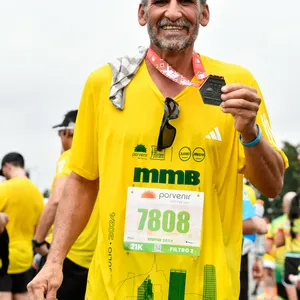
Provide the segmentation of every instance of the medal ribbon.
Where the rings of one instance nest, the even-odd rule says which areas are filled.
[[[162,74],[166,77],[175,82],[181,85],[186,86],[190,86],[194,87],[199,88],[203,85],[204,81],[205,78],[206,80],[206,74],[200,55],[195,52],[193,52],[193,65],[194,73],[197,79],[203,81],[202,83],[196,83],[192,82],[182,75],[176,71],[164,60],[150,48],[149,48],[147,52],[147,58],[156,69]]]

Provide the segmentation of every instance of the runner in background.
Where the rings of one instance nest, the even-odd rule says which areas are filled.
[[[8,217],[9,221],[6,226],[1,228],[3,231],[1,235],[1,275],[3,275],[0,279],[0,300],[28,300],[27,289],[27,285],[32,278],[31,264],[33,259],[32,242],[31,242],[42,211],[44,206],[43,201],[43,197],[38,188],[27,178],[25,168],[25,162],[23,157],[20,153],[12,152],[4,156],[1,164],[0,175],[4,176],[7,180],[0,184],[0,212],[5,213]],[[3,223],[8,221],[6,216]],[[4,252],[6,252],[6,260],[4,257]],[[6,251],[2,248],[7,247]]]
[[[260,217],[256,215],[254,206],[256,201],[256,197],[255,192],[249,185],[244,184],[243,187],[243,243],[241,263],[240,278],[240,300],[247,300],[249,292],[249,259],[248,255],[252,248],[254,244],[256,238],[256,234],[265,234],[267,227],[265,221],[261,218],[263,210]],[[263,274],[262,268],[260,263],[256,261],[256,271],[255,275],[256,279],[262,278]]]
[[[264,292],[265,296],[269,299],[273,299],[277,294],[277,289],[275,277],[276,257],[276,247],[272,241],[272,226],[268,217],[263,217],[266,221],[268,230],[267,234],[265,236],[265,253],[263,257],[264,280]]]
[[[285,245],[286,249],[284,264],[284,270],[283,283],[286,288],[289,300],[300,299],[300,291],[296,289],[295,283],[291,282],[289,276],[292,275],[298,275],[298,267],[300,264],[300,206],[300,192],[293,197],[288,214],[288,220],[278,230],[276,236],[276,246],[279,247]]]
[[[276,247],[275,240],[276,234],[279,228],[283,228],[284,224],[288,221],[288,214],[290,207],[291,201],[297,193],[294,192],[288,192],[283,196],[282,203],[282,207],[283,215],[280,216],[274,219],[271,224],[271,235],[268,235],[268,238],[266,242],[268,249],[271,249],[273,244],[276,250],[275,255],[276,259],[275,260],[276,265],[275,270],[275,277],[277,288],[277,292],[278,296],[282,299],[289,299],[285,290],[289,287],[284,287],[282,283],[283,279],[284,263],[286,249],[285,246]],[[293,289],[293,287],[290,288]]]
[[[39,254],[43,256],[41,260],[43,265],[48,251],[47,243],[51,245],[52,239],[52,232],[51,227],[53,224],[59,202],[61,198],[66,181],[71,172],[68,166],[70,158],[74,132],[77,114],[77,110],[73,110],[66,114],[62,123],[53,127],[58,131],[62,146],[62,153],[57,163],[56,174],[53,180],[51,194],[39,221],[34,240],[35,249]],[[85,295],[88,271],[93,256],[97,241],[98,231],[98,212],[96,208],[91,217],[89,222],[70,250],[64,262],[63,266],[64,280],[57,294],[58,300],[83,300]],[[38,265],[39,261],[39,257],[35,256],[34,266]],[[50,233],[46,242],[48,231]]]

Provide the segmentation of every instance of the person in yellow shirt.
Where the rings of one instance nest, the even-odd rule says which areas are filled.
[[[296,289],[296,286],[290,280],[289,275],[298,275],[298,268],[300,264],[300,192],[298,192],[291,201],[290,208],[288,214],[288,220],[284,223],[282,227],[278,228],[275,241],[277,247],[285,246],[286,250],[284,264],[283,284],[286,288],[288,299],[294,300],[295,299],[300,299],[300,291]]]
[[[276,260],[275,275],[277,287],[277,291],[278,295],[283,299],[287,299],[288,297],[285,289],[291,289],[293,294],[294,287],[286,287],[282,284],[283,278],[284,266],[284,262],[286,249],[284,245],[280,247],[276,247],[275,242],[275,238],[279,228],[283,228],[285,223],[288,221],[288,215],[290,207],[291,201],[295,196],[297,194],[294,192],[288,192],[283,196],[282,201],[282,206],[283,214],[272,221],[271,226],[271,234],[267,236],[266,245],[266,251],[269,252],[275,245],[276,253]]]
[[[48,251],[47,243],[51,244],[52,238],[52,230],[50,229],[53,223],[59,202],[68,176],[70,175],[71,171],[68,167],[71,153],[71,149],[76,120],[77,114],[77,110],[73,110],[66,114],[62,123],[54,127],[58,132],[62,145],[63,152],[59,158],[57,163],[55,176],[53,180],[51,194],[40,219],[33,242],[35,246],[36,251],[43,256],[41,260],[43,265]],[[85,295],[88,271],[94,252],[97,243],[98,223],[98,211],[95,209],[89,222],[70,250],[64,262],[63,272],[64,274],[64,280],[62,285],[58,291],[57,297],[61,300],[83,300]],[[46,236],[50,230],[49,237]]]
[[[276,262],[276,246],[272,243],[268,243],[268,241],[272,239],[272,226],[268,217],[264,217],[267,223],[267,228],[268,232],[265,236],[265,253],[263,257],[264,279],[264,288],[265,294],[266,296],[275,297],[277,294],[277,290],[275,274]]]
[[[99,226],[99,239],[90,269],[86,296],[87,300],[151,299],[190,300],[194,299],[235,300],[239,298],[239,280],[242,243],[242,200],[243,174],[265,195],[273,197],[280,191],[287,159],[276,145],[273,137],[265,104],[257,83],[252,75],[242,67],[221,62],[198,54],[193,48],[200,25],[205,26],[209,23],[209,8],[205,1],[181,1],[175,0],[161,1],[147,0],[139,4],[138,15],[139,24],[148,28],[150,47],[139,52],[135,58],[124,57],[93,72],[87,80],[80,105],[69,168],[73,171],[68,178],[62,201],[56,216],[53,240],[47,262],[37,277],[28,287],[31,299],[39,298],[45,294],[47,299],[56,298],[56,291],[62,280],[62,261],[88,220],[98,194]]]
[[[25,163],[22,155],[15,152],[10,152],[3,158],[1,166],[0,174],[8,180],[0,183],[0,211],[7,215],[5,231],[8,237],[8,268],[6,274],[0,277],[0,300],[24,300],[28,299],[27,290],[27,285],[32,278],[31,263],[33,258],[32,239],[43,208],[43,197],[38,189],[27,177],[24,168]],[[1,261],[2,266],[7,262]]]
[[[241,262],[240,277],[240,293],[239,300],[247,300],[249,292],[249,274],[248,255],[254,245],[255,245],[256,235],[262,235],[266,233],[267,229],[267,225],[262,217],[264,210],[261,212],[260,216],[256,215],[256,210],[254,206],[256,203],[256,195],[254,189],[245,183],[243,186],[243,212],[242,216],[243,220],[242,226],[243,232],[243,242]],[[256,255],[255,262],[252,269],[254,279],[259,280],[263,275],[263,270],[262,266],[261,259],[260,247],[256,247],[255,252]]]

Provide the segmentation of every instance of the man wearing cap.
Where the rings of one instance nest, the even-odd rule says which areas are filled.
[[[6,155],[2,160],[0,174],[8,179],[0,184],[0,212],[7,214],[5,230],[2,234],[7,234],[9,243],[8,244],[9,255],[8,256],[8,265],[7,274],[0,278],[0,300],[23,300],[27,299],[27,285],[32,278],[31,273],[31,265],[33,257],[32,242],[31,242],[43,208],[43,197],[38,189],[27,177],[24,168],[24,160],[23,155],[13,152]],[[2,256],[1,263],[2,267],[5,262]],[[1,253],[5,250],[1,248]]]
[[[74,131],[77,114],[77,110],[73,110],[66,114],[62,123],[52,127],[58,131],[58,134],[61,139],[62,149],[62,153],[57,163],[56,174],[53,180],[51,194],[40,219],[33,242],[36,250],[39,254],[43,255],[42,262],[44,261],[48,251],[48,243],[51,244],[52,238],[52,233],[51,226],[53,225],[58,205],[62,195],[66,180],[71,171],[68,167],[70,157]],[[64,274],[64,280],[62,285],[58,291],[58,299],[63,300],[83,300],[85,295],[88,271],[97,241],[98,224],[97,212],[95,209],[90,221],[69,252],[64,262],[63,272]],[[50,230],[50,232],[46,243],[46,238]]]

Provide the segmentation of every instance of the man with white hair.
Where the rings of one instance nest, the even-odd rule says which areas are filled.
[[[280,216],[273,220],[271,224],[271,231],[266,240],[265,248],[267,253],[272,251],[275,241],[275,237],[277,232],[279,228],[282,228],[284,224],[288,221],[288,214],[290,206],[292,200],[296,195],[296,193],[292,191],[286,193],[283,197],[282,204],[283,215]],[[285,249],[285,245],[280,247],[276,248],[276,258],[275,277],[277,285],[277,290],[278,296],[282,297],[283,299],[287,299],[286,289],[282,283],[282,278],[284,269]]]
[[[272,134],[268,113],[257,83],[252,74],[243,68],[200,55],[194,48],[199,29],[208,25],[210,17],[209,7],[205,0],[143,0],[138,7],[138,23],[148,29],[149,47],[143,49],[133,58],[124,57],[93,72],[85,85],[79,110],[70,163],[71,170],[57,214],[52,246],[45,266],[28,288],[32,300],[42,298],[45,294],[47,300],[56,299],[56,291],[62,280],[62,262],[69,249],[89,218],[99,191],[99,240],[89,273],[86,299],[93,300],[149,299],[162,300],[224,299],[237,300],[239,296],[239,281],[242,240],[242,201],[243,173],[258,190],[268,197],[275,197],[282,188],[284,171],[288,163],[286,157],[278,147]]]

